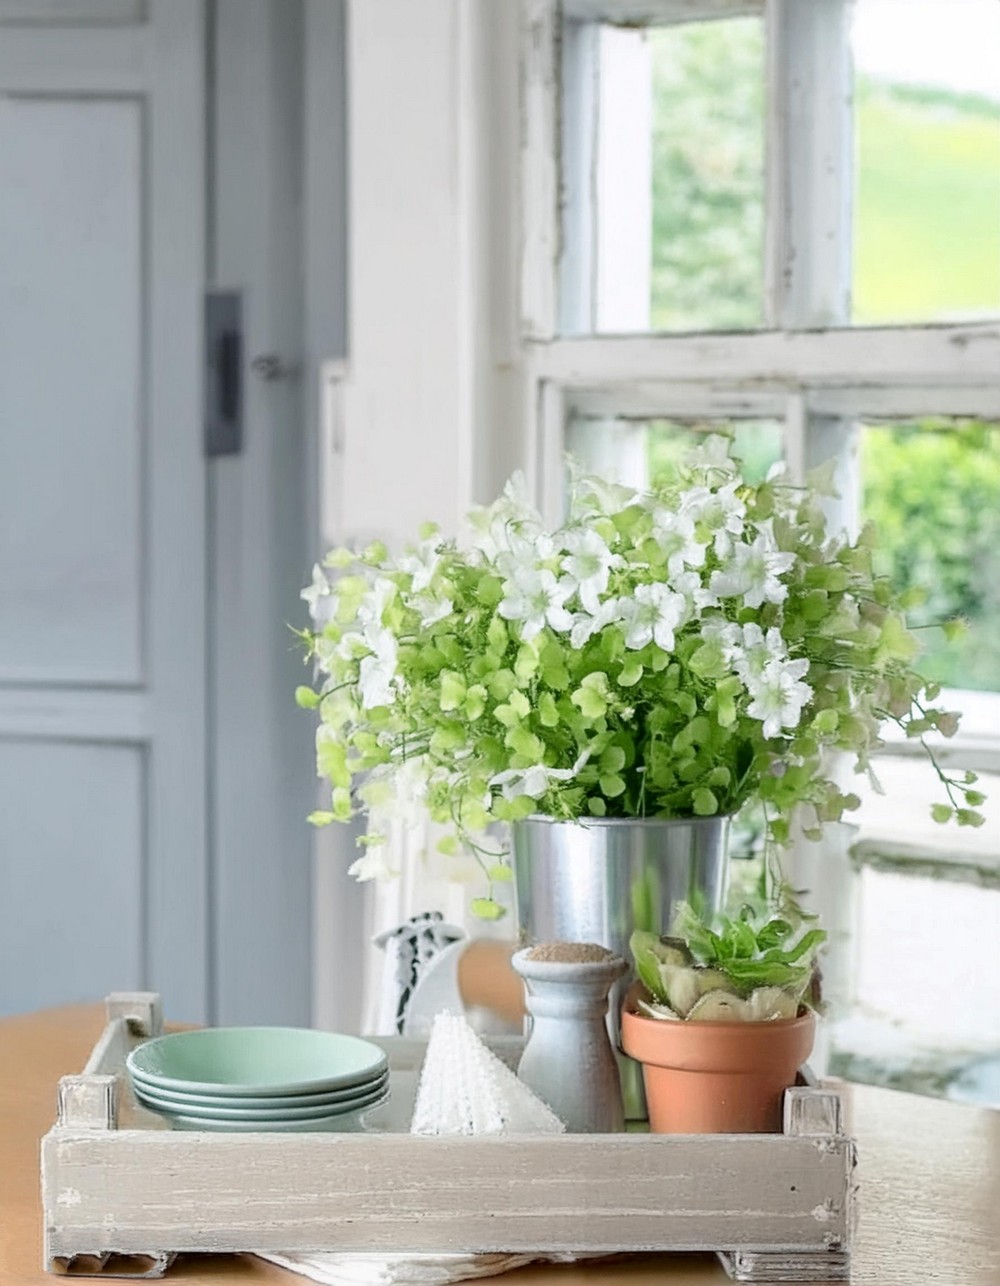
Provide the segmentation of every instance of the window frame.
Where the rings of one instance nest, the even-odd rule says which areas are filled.
[[[785,453],[792,478],[836,454],[845,504],[839,518],[850,531],[857,519],[857,421],[938,414],[1000,418],[1000,319],[967,323],[864,327],[850,325],[853,77],[849,38],[850,0],[595,0],[521,0],[521,328],[525,359],[526,475],[536,501],[548,520],[561,514],[566,427],[572,414],[605,415],[610,418],[778,416],[785,422]],[[767,95],[764,280],[765,329],[755,331],[605,335],[561,334],[560,281],[566,271],[563,231],[567,199],[588,200],[587,182],[563,173],[563,23],[667,24],[748,14],[762,14],[765,24]]]
[[[613,420],[698,417],[782,418],[786,459],[791,476],[800,482],[809,468],[836,455],[842,503],[831,519],[854,533],[860,506],[859,422],[936,415],[1000,419],[1000,318],[966,323],[866,327],[850,325],[853,172],[853,77],[849,34],[851,0],[562,0],[522,0],[521,197],[521,327],[525,367],[526,478],[545,520],[558,523],[563,513],[566,430],[574,414]],[[763,14],[765,24],[767,95],[766,121],[764,329],[735,333],[566,334],[560,326],[560,272],[566,272],[565,201],[588,193],[587,175],[564,182],[561,151],[564,118],[562,22],[673,23],[749,14]],[[789,861],[792,882],[813,889],[813,900],[835,939],[846,941],[857,918],[845,836],[831,833],[822,844],[797,843]],[[1000,758],[1000,727],[996,737],[959,737],[941,748],[941,761],[996,771]],[[831,964],[838,978],[828,989],[849,1005],[854,998],[850,963]],[[928,825],[926,848],[906,855],[916,872],[947,840]],[[598,97],[584,88],[584,102]]]

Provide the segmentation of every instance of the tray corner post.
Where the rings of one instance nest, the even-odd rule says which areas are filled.
[[[808,1086],[794,1086],[785,1091],[783,1114],[783,1131],[785,1135],[804,1136],[844,1136],[841,1095],[835,1090]]]
[[[58,1111],[57,1124],[62,1127],[80,1127],[88,1129],[116,1130],[118,1121],[118,1078],[114,1075],[98,1074],[65,1075],[59,1080],[57,1101]]]
[[[123,1018],[131,1034],[149,1039],[163,1033],[163,1021],[161,999],[157,992],[114,992],[108,995],[105,1002],[108,1021],[118,1018]]]

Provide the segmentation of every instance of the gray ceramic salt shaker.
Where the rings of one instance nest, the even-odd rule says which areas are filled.
[[[511,963],[526,984],[526,1004],[533,1021],[518,1069],[518,1077],[551,1108],[571,1132],[605,1133],[624,1130],[621,1089],[617,1060],[610,1042],[606,1022],[609,989],[628,968],[624,959],[610,953],[600,959],[585,958],[602,950],[591,945],[557,943],[517,951]],[[582,954],[582,959],[565,958]]]

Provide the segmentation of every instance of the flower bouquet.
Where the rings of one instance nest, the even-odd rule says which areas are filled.
[[[487,884],[474,909],[486,917],[502,914],[492,885],[511,876],[502,847],[482,838],[492,824],[539,814],[558,819],[710,817],[733,814],[750,800],[760,801],[770,840],[785,843],[796,811],[809,837],[860,803],[833,780],[828,751],[848,753],[858,772],[869,772],[882,721],[893,720],[910,737],[955,732],[958,717],[933,705],[939,691],[913,668],[918,643],[905,624],[906,603],[873,568],[874,532],[867,527],[855,542],[829,531],[822,507],[823,477],[799,487],[777,470],[756,486],[745,481],[725,439],[713,437],[662,483],[642,492],[591,477],[573,476],[566,522],[547,530],[516,476],[493,505],[472,512],[469,538],[457,543],[429,524],[406,554],[392,558],[384,546],[331,552],[305,592],[315,627],[303,633],[320,685],[298,689],[299,704],[319,709],[318,767],[332,785],[331,807],[313,814],[315,824],[348,820],[359,807],[369,815],[368,851],[351,869],[362,879],[391,869],[381,822],[410,801],[447,826],[444,850],[468,849],[480,864]],[[947,799],[933,805],[935,819],[979,824],[973,774],[949,775],[935,762]]]

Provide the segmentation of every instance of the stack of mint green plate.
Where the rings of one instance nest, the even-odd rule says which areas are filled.
[[[137,1102],[167,1117],[175,1127],[185,1129],[252,1131],[363,1130],[366,1118],[387,1100],[389,1091],[387,1057],[377,1045],[358,1037],[309,1029],[272,1027],[213,1028],[173,1034],[149,1040],[132,1051],[126,1061]]]

